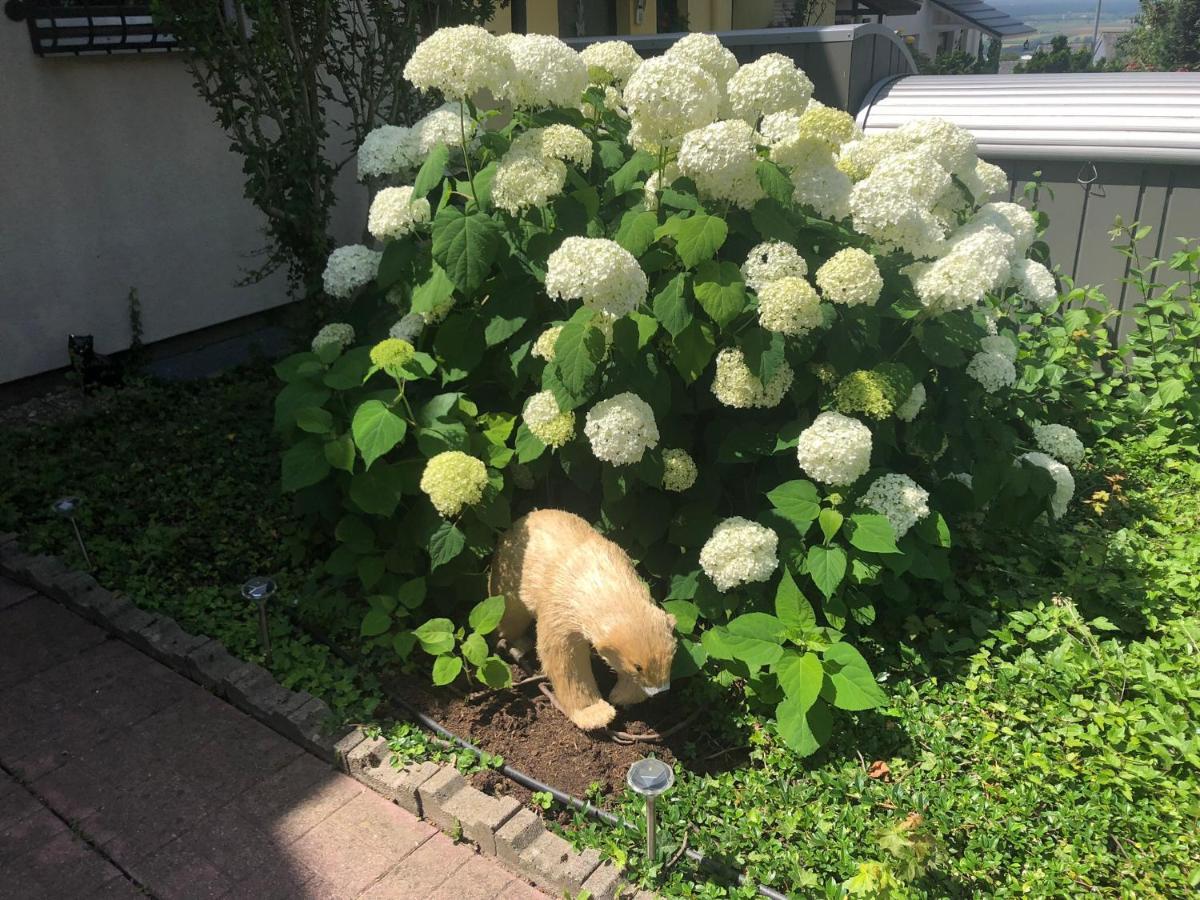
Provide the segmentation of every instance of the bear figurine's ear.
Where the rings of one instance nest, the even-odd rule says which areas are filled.
[[[672,614],[668,613],[666,617],[669,628],[673,630],[675,629],[677,622],[676,617]]]

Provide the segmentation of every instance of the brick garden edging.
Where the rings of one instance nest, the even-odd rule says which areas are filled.
[[[332,713],[325,702],[305,692],[294,692],[281,687],[265,668],[233,657],[218,640],[185,632],[171,617],[139,609],[125,595],[108,591],[90,575],[67,568],[57,557],[24,554],[14,533],[0,534],[0,573],[40,591],[203,687],[412,814],[426,820],[456,839],[462,837],[547,892],[574,895],[586,890],[594,900],[633,896],[633,900],[652,900],[656,895],[643,890],[632,895],[614,864],[601,860],[596,850],[574,851],[565,839],[547,830],[541,818],[511,797],[491,797],[470,786],[455,767],[427,761],[397,768],[383,738],[369,739],[360,728],[344,728],[331,733],[324,728]]]

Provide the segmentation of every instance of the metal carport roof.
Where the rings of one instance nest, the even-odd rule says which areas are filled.
[[[995,37],[1009,37],[1037,33],[1035,29],[1001,11],[978,0],[930,0],[936,5],[974,25],[986,33]]]

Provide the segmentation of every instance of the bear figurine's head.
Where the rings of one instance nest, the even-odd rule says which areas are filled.
[[[608,665],[619,674],[623,674],[635,681],[649,697],[669,689],[672,664],[677,644],[674,632],[675,618],[650,602],[637,606],[638,614],[621,618],[607,624],[603,634],[595,637],[595,648]]]

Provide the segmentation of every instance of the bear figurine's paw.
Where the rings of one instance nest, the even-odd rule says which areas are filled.
[[[570,717],[573,723],[583,730],[596,730],[606,727],[615,718],[616,712],[615,708],[607,702],[601,700],[572,713]]]
[[[618,679],[608,698],[611,703],[621,706],[626,706],[644,702],[647,698],[647,694],[637,683],[631,680]]]

